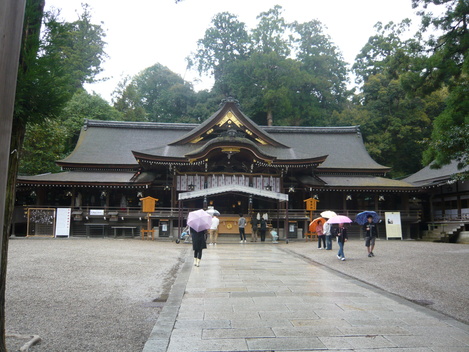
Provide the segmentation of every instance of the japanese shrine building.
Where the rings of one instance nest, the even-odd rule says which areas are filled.
[[[83,226],[88,222],[96,221],[113,224],[144,225],[139,199],[150,196],[158,199],[156,211],[152,216],[157,227],[159,218],[169,222],[171,235],[176,235],[181,216],[194,209],[213,206],[222,214],[221,219],[225,226],[220,233],[231,232],[228,225],[239,214],[268,213],[274,227],[286,228],[286,223],[294,221],[303,233],[309,220],[303,201],[312,197],[319,200],[316,215],[325,210],[333,210],[341,214],[352,216],[361,210],[401,211],[405,236],[410,237],[411,227],[419,222],[418,206],[413,202],[420,189],[411,183],[385,178],[390,169],[375,162],[367,152],[358,126],[332,127],[259,126],[240,110],[236,101],[227,99],[219,110],[201,124],[128,122],[86,120],[75,149],[66,159],[57,161],[62,173],[18,177],[17,206],[71,207],[73,215],[72,234],[83,234]],[[92,209],[104,209],[104,215],[94,216]]]

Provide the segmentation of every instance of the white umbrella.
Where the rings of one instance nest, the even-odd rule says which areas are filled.
[[[212,207],[208,209],[207,208],[206,212],[213,216],[219,216],[220,214],[221,213]]]
[[[324,211],[320,214],[322,218],[323,217],[329,219],[338,215],[334,212],[329,210],[326,211]]]

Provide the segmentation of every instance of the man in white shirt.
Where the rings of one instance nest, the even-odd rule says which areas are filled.
[[[216,245],[217,240],[218,236],[218,232],[219,220],[215,215],[212,217],[212,221],[211,226],[209,230],[210,236],[210,241],[209,245]]]

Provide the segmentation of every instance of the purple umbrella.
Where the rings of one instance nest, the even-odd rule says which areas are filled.
[[[198,209],[200,210],[193,211],[188,214],[187,223],[191,228],[198,232],[209,229],[211,225],[212,220],[212,216],[202,209]]]
[[[332,217],[326,222],[332,224],[348,223],[352,223],[352,220],[346,216],[338,215],[333,217]]]

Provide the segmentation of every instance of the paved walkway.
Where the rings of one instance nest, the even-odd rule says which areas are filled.
[[[346,350],[361,351],[469,351],[469,326],[354,279],[308,261],[282,247],[267,243],[263,244],[232,244],[220,245],[206,250],[200,267],[192,267],[192,259],[188,258],[173,287],[171,293],[145,346],[144,352],[221,351],[308,351],[317,350],[342,351]]]

